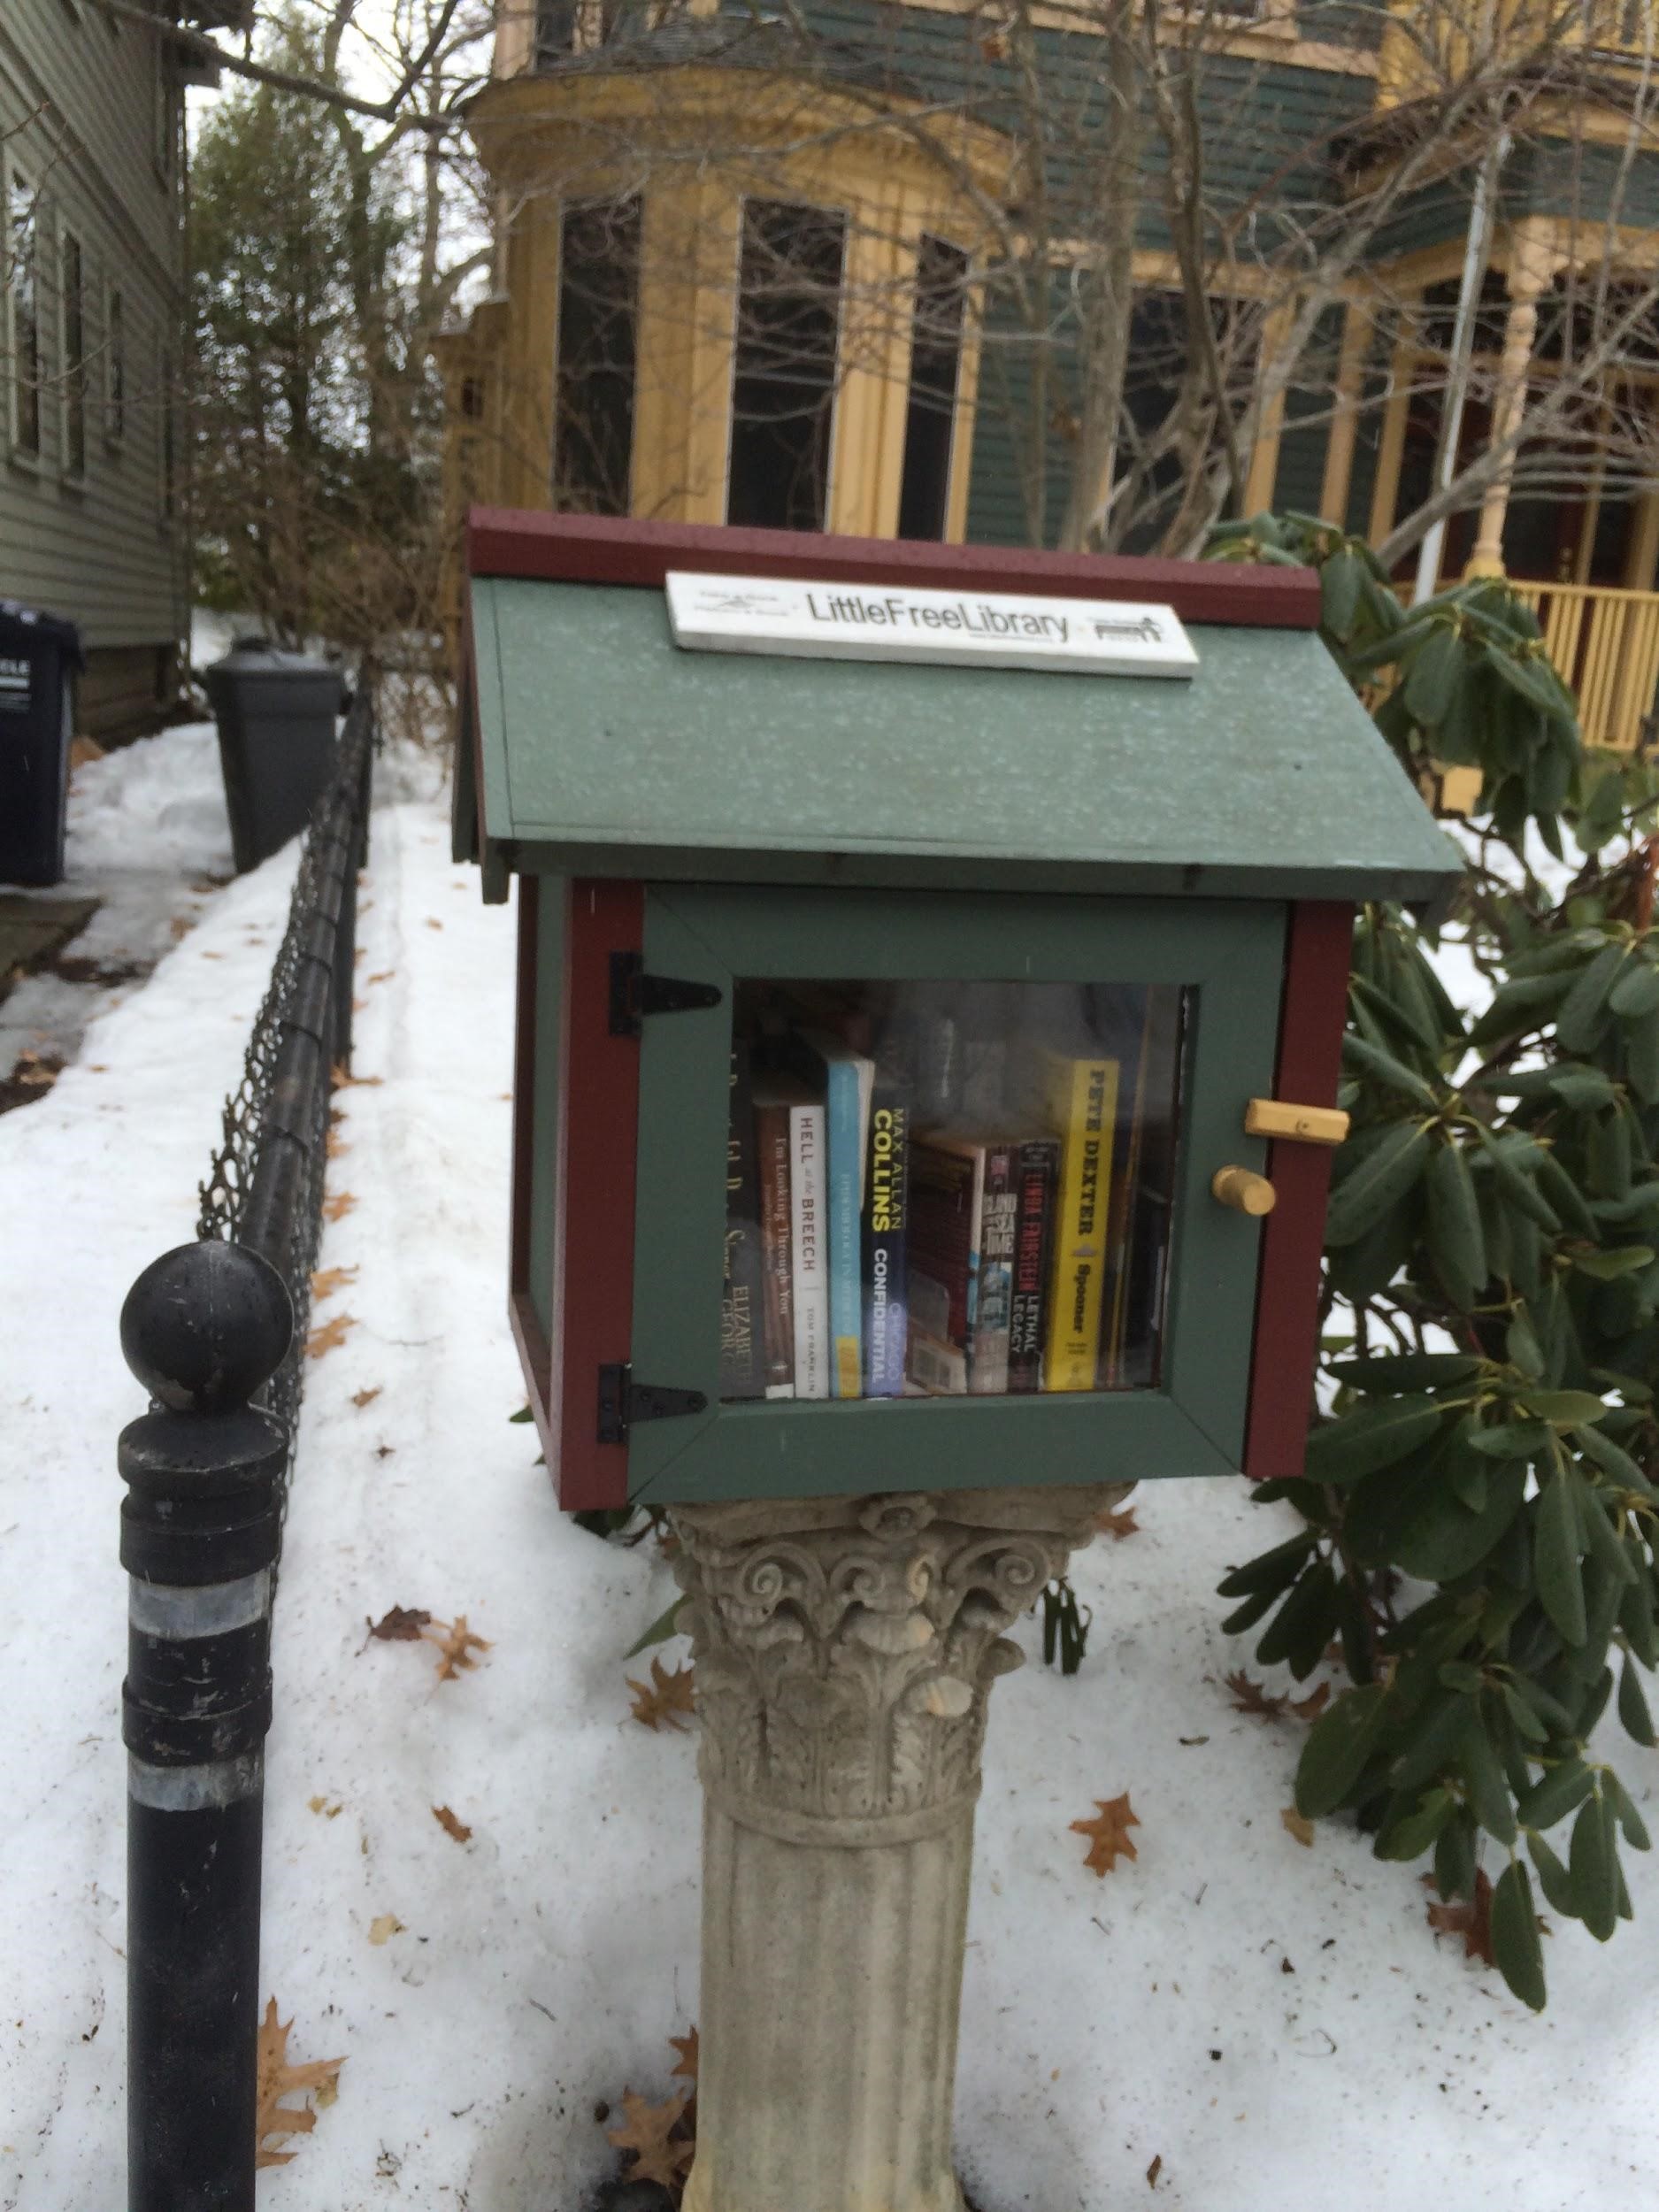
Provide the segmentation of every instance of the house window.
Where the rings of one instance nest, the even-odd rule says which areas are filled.
[[[107,293],[104,363],[104,435],[111,443],[119,443],[125,437],[127,408],[127,359],[124,298],[121,288],[111,286]]]
[[[13,453],[36,458],[41,453],[42,360],[40,317],[39,203],[36,194],[19,173],[12,172],[8,183],[4,238],[10,354],[10,431]]]
[[[960,368],[968,256],[961,250],[931,236],[923,236],[919,249],[898,526],[900,539],[942,540],[947,527],[953,428]]]
[[[792,204],[751,200],[745,204],[735,346],[726,519],[732,525],[818,531],[825,526],[829,486],[846,219],[841,212]]]
[[[618,517],[628,513],[635,397],[641,204],[633,200],[570,207],[564,211],[561,232],[553,469],[554,502],[558,508]]]
[[[83,249],[78,236],[65,228],[60,236],[60,366],[62,466],[65,476],[78,479],[85,476],[87,462],[87,371]]]

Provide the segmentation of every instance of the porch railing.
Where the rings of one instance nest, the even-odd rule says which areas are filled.
[[[1552,663],[1578,699],[1583,739],[1589,745],[1631,752],[1659,737],[1655,718],[1655,695],[1659,689],[1659,592],[1517,580],[1514,588],[1539,618]]]

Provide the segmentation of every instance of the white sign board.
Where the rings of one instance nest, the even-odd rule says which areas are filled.
[[[1168,605],[837,582],[830,583],[670,572],[664,582],[674,641],[683,649],[1033,670],[1190,679],[1198,665],[1197,655],[1179,618]]]

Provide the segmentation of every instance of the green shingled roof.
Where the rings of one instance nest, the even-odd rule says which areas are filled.
[[[682,651],[673,644],[660,589],[482,577],[471,582],[474,669],[457,780],[457,851],[480,858],[496,895],[514,866],[645,879],[1437,901],[1462,866],[1314,633],[1254,627],[1192,626],[1201,666],[1191,681]]]

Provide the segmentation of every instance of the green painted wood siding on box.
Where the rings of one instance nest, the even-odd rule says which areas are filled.
[[[486,826],[492,846],[512,842],[517,864],[599,876],[1312,898],[1423,897],[1455,880],[1461,866],[1315,633],[1212,626],[1194,629],[1198,673],[1180,680],[682,651],[672,643],[663,595],[654,589],[481,579],[472,583]]]
[[[647,1019],[642,1037],[632,1359],[636,1382],[703,1390],[710,1403],[703,1415],[636,1425],[629,1442],[630,1492],[652,1502],[1217,1474],[1235,1471],[1241,1454],[1260,1240],[1260,1225],[1212,1200],[1208,1179],[1225,1163],[1260,1168],[1264,1148],[1241,1133],[1248,1098],[1271,1086],[1283,970],[1285,910],[1275,903],[1165,905],[1127,901],[770,892],[653,887],[646,902],[645,956],[649,970],[716,984],[724,1002],[711,1010]],[[718,1367],[732,990],[737,977],[817,977],[1162,982],[1196,986],[1187,1056],[1164,1368],[1157,1390],[931,1400],[719,1403]]]

